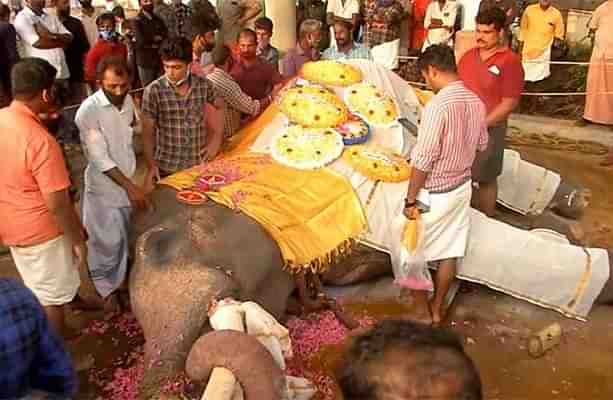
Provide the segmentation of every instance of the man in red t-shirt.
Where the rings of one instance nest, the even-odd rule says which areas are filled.
[[[502,44],[502,36],[504,32],[506,16],[500,8],[491,8],[479,12],[476,18],[477,28],[477,46],[464,54],[458,65],[458,72],[466,87],[476,93],[486,105],[488,130],[490,139],[487,150],[475,160],[473,167],[473,180],[479,183],[479,188],[475,193],[474,199],[476,207],[487,215],[492,217],[495,212],[498,188],[497,178],[502,172],[503,159],[507,122],[509,116],[519,103],[524,84],[524,74],[519,57],[506,46]]]
[[[98,65],[102,59],[109,57],[118,57],[127,61],[127,48],[120,40],[120,36],[116,31],[116,24],[114,15],[111,13],[104,13],[96,19],[98,30],[98,38],[93,48],[87,53],[85,63],[85,79],[90,85],[92,90],[96,90],[96,72]]]
[[[274,88],[279,87],[283,80],[276,67],[257,57],[257,37],[255,32],[249,29],[245,29],[239,34],[238,45],[239,56],[237,61],[230,70],[230,74],[240,86],[242,91],[255,100],[264,100],[270,97]]]

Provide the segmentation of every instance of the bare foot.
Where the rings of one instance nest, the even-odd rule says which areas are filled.
[[[105,320],[109,320],[115,317],[116,315],[121,314],[122,310],[121,307],[118,293],[114,292],[108,296],[105,300],[104,304]]]
[[[446,309],[442,308],[442,304],[432,302],[430,303],[430,307],[432,318],[432,326],[437,327],[441,325],[445,319],[446,317]]]
[[[346,313],[342,307],[333,299],[325,299],[326,303],[328,306],[334,313],[337,319],[343,323],[349,330],[353,330],[359,328],[359,324],[350,314]]]

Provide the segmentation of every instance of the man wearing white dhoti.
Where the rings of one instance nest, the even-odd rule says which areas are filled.
[[[88,161],[84,179],[84,191],[82,199],[82,219],[89,236],[88,245],[88,263],[92,279],[100,296],[105,300],[105,310],[116,311],[119,305],[116,291],[124,281],[126,275],[128,260],[128,229],[133,208],[146,208],[148,204],[143,190],[134,182],[133,177],[136,167],[136,161],[133,145],[133,126],[135,119],[135,109],[133,101],[128,92],[130,79],[126,61],[119,58],[106,58],[98,66],[98,82],[101,88],[83,103],[76,114],[76,123],[80,130],[81,142]]]
[[[519,41],[521,42],[521,51],[523,67],[526,81],[531,82],[538,82],[550,76],[550,65],[552,45],[556,39],[563,40],[564,36],[564,24],[562,16],[559,10],[551,5],[553,0],[539,0],[538,4],[533,4],[527,7],[522,16],[521,20]]]
[[[451,46],[453,45],[454,24],[455,24],[457,12],[457,5],[456,1],[446,0],[437,0],[430,3],[427,9],[424,22],[424,26],[427,31],[426,39],[423,46],[422,51],[434,44],[445,44]]]
[[[417,142],[411,154],[412,173],[406,198],[404,212],[407,217],[414,218],[418,193],[423,189],[429,192],[429,211],[420,214],[424,229],[424,254],[426,262],[438,262],[438,269],[435,280],[435,292],[428,311],[428,292],[421,290],[412,290],[418,309],[418,320],[439,324],[444,317],[442,305],[457,270],[457,259],[464,256],[469,235],[469,214],[471,194],[471,168],[477,152],[486,150],[488,138],[486,119],[486,107],[477,95],[467,89],[458,77],[453,50],[448,46],[432,45],[419,57],[418,66],[427,83],[437,94],[425,107],[418,134]]]

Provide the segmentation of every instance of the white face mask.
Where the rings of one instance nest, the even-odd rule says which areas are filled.
[[[179,87],[188,81],[190,77],[191,73],[191,63],[190,63],[187,68],[187,72],[186,76],[182,79],[176,82],[172,81],[168,76],[166,76],[167,80],[175,87]]]

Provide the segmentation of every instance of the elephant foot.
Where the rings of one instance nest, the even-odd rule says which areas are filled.
[[[330,298],[326,298],[326,303],[328,307],[335,315],[337,319],[347,327],[350,331],[359,328],[360,324],[339,305],[335,300]]]

